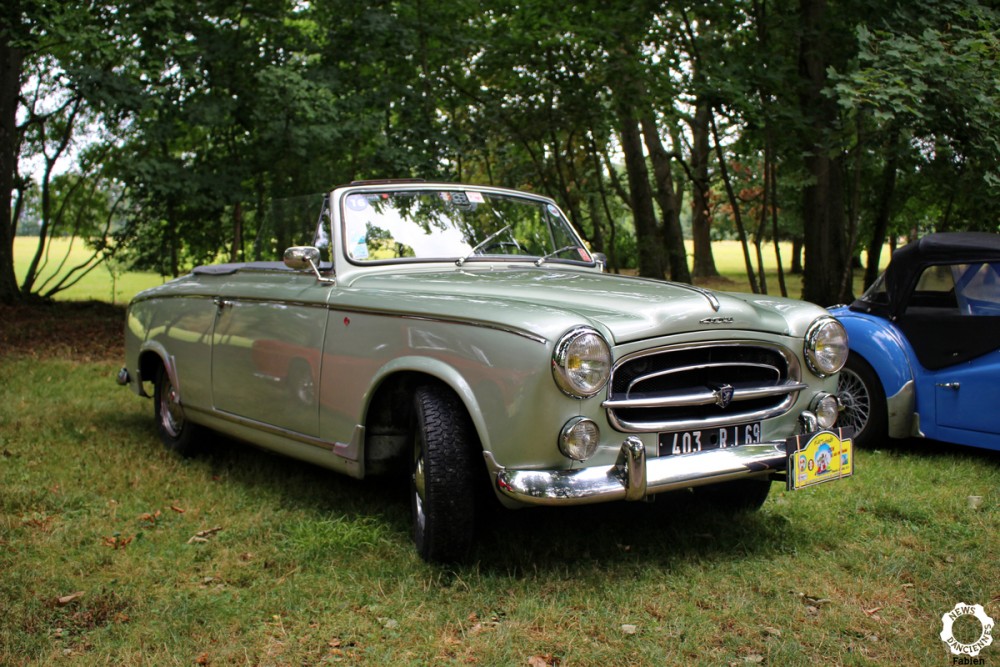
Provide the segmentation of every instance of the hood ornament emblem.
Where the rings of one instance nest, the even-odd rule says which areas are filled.
[[[726,384],[716,384],[714,383],[708,386],[712,391],[712,393],[715,403],[719,408],[724,409],[731,403],[734,393],[734,389],[732,385]]]

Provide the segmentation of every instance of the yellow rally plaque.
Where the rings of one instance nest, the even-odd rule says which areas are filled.
[[[786,450],[788,454],[787,485],[789,490],[796,490],[822,483],[841,479],[853,475],[853,444],[850,438],[851,430],[838,428],[793,437],[786,440]]]

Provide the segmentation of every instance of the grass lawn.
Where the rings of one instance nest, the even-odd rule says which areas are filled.
[[[56,295],[58,300],[96,300],[126,304],[137,291],[163,283],[165,278],[150,272],[126,272],[115,277],[104,265],[96,268],[71,288]],[[699,283],[718,289],[729,291],[750,291],[740,244],[735,241],[718,241],[713,244],[713,254],[721,277]],[[42,280],[52,276],[63,257],[68,256],[66,267],[86,260],[88,253],[81,242],[72,243],[65,239],[55,239],[49,252],[51,270],[42,271]],[[37,246],[37,239],[33,237],[16,237],[15,242],[15,270],[18,280],[22,280]],[[768,293],[780,295],[777,273],[777,263],[773,243],[764,247],[765,271]],[[786,285],[791,298],[798,298],[801,293],[801,277],[787,274],[791,261],[791,243],[783,243],[780,248],[786,270]],[[863,291],[862,272],[855,271],[854,288],[856,295]],[[883,269],[887,263],[890,253],[887,245],[881,256]],[[688,242],[689,257],[693,252],[692,244]]]
[[[216,437],[199,456],[183,460],[162,450],[152,424],[152,406],[112,381],[121,360],[122,309],[99,304],[0,309],[0,665],[524,665],[532,667],[667,665],[952,665],[952,657],[940,639],[941,617],[959,602],[982,604],[994,619],[1000,618],[1000,455],[927,441],[908,441],[857,452],[857,475],[848,480],[790,494],[777,486],[760,512],[733,516],[700,510],[682,493],[652,503],[503,512],[489,518],[471,564],[450,569],[420,562],[409,540],[409,503],[401,480],[356,481]],[[959,640],[972,642],[980,624],[963,616],[954,626]],[[1000,647],[985,648],[986,665],[1000,660]]]

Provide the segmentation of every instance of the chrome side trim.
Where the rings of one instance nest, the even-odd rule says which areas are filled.
[[[896,394],[886,399],[888,436],[892,438],[906,438],[915,436],[922,437],[923,433],[919,433],[919,427],[915,419],[915,384],[913,380],[908,380]]]
[[[468,318],[454,317],[446,317],[408,314],[396,311],[373,308],[364,308],[355,306],[345,307],[323,302],[255,298],[249,297],[233,297],[225,299],[232,303],[265,303],[299,307],[311,307],[325,309],[329,311],[390,317],[411,320],[463,325],[494,330],[516,335],[541,344],[548,344],[548,339],[538,334],[522,329],[507,325]],[[147,297],[142,300],[157,299],[190,298],[215,299],[221,298],[204,295],[196,295],[178,294],[176,295],[158,295]]]
[[[258,421],[220,410],[196,408],[191,406],[185,406],[185,410],[192,412],[198,412],[211,417],[275,435],[297,442],[315,446],[339,454],[338,443],[334,443],[294,431]]]
[[[575,505],[618,500],[637,500],[653,494],[751,477],[760,477],[787,469],[787,460],[784,440],[709,451],[689,455],[646,458],[638,438],[631,437],[623,443],[618,462],[611,466],[600,466],[567,470],[512,470],[498,465],[488,451],[484,454],[499,491],[508,497],[526,504],[541,505]]]

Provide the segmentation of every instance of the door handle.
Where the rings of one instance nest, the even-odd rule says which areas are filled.
[[[213,298],[213,302],[217,307],[221,309],[233,306],[233,301],[218,297],[218,296]]]
[[[935,386],[940,387],[950,389],[957,391],[960,389],[960,382],[948,382],[946,383],[939,383]]]

